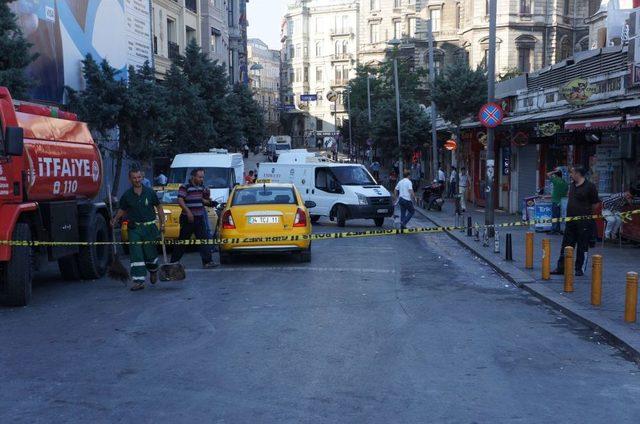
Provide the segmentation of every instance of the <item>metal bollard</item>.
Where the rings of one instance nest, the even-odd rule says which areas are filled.
[[[482,242],[483,247],[488,247],[489,245],[489,236],[488,227],[485,227],[483,231],[483,235],[482,239],[483,243]]]
[[[570,246],[565,246],[564,267],[564,292],[569,293],[573,292],[574,290],[573,284],[574,280],[574,266],[573,261],[574,249]]]
[[[550,250],[550,239],[543,239],[542,242],[542,280],[549,280],[550,278],[551,255]]]
[[[526,232],[525,249],[525,269],[533,269],[533,252],[534,232]]]
[[[505,253],[505,260],[508,261],[513,261],[512,246],[512,234],[507,232],[506,236],[505,247],[506,252]]]
[[[473,237],[473,232],[472,217],[470,216],[468,217],[467,218],[467,236],[471,237],[472,235]]]
[[[638,290],[638,273],[634,272],[628,272],[626,278],[625,314],[624,317],[625,322],[631,323],[636,322],[637,312]]]
[[[480,232],[478,224],[476,224],[475,227],[475,234],[474,240],[477,242],[481,241],[480,240]]]
[[[602,288],[602,274],[603,270],[602,255],[592,255],[592,273],[591,296],[591,304],[595,306],[601,306]]]
[[[494,253],[500,254],[500,240],[499,233],[496,229],[494,239]]]

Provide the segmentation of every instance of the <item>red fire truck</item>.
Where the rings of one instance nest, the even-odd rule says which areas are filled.
[[[62,242],[104,242],[110,240],[111,234],[108,226],[109,214],[105,203],[95,201],[102,183],[103,173],[101,156],[86,124],[78,121],[74,114],[59,111],[55,108],[13,101],[8,90],[0,86],[0,240]],[[24,306],[31,300],[32,276],[45,261],[56,261],[64,279],[97,279],[104,275],[110,259],[110,250],[108,245],[57,245],[49,246],[0,244],[0,299],[5,305]]]

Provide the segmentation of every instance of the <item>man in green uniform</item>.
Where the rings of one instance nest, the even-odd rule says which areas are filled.
[[[562,198],[567,196],[568,188],[568,184],[562,177],[563,175],[561,170],[556,168],[556,169],[548,173],[547,176],[550,180],[552,185],[552,218],[561,218],[561,206]],[[552,225],[552,229],[551,234],[561,234],[561,227],[559,222],[554,222]]]
[[[147,271],[150,273],[150,283],[155,284],[158,278],[157,274],[159,267],[156,243],[140,243],[144,242],[155,242],[161,237],[156,222],[156,209],[160,225],[160,232],[164,227],[165,218],[163,209],[160,205],[156,193],[150,188],[143,185],[143,177],[140,170],[130,170],[129,177],[132,187],[123,194],[119,203],[119,210],[111,221],[112,226],[126,215],[128,219],[128,232],[130,257],[131,275],[134,284],[131,288],[132,292],[143,289]]]

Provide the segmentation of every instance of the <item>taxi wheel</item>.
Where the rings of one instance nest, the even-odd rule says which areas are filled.
[[[299,251],[297,259],[301,263],[307,263],[311,262],[311,248],[308,249],[300,252]]]
[[[231,255],[228,253],[226,253],[220,252],[220,256],[219,254],[220,259],[220,263],[221,265],[230,264],[232,261]]]

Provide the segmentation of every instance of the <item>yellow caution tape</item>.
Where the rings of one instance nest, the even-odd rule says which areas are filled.
[[[399,229],[384,229],[327,233],[317,233],[306,235],[287,235],[277,234],[258,237],[176,240],[165,240],[164,244],[169,246],[176,245],[198,246],[203,245],[238,244],[260,244],[293,241],[304,241],[351,238],[374,237],[397,235],[426,234],[467,229],[467,225],[462,226],[445,226]],[[66,242],[40,241],[0,240],[0,245],[18,246],[25,247],[109,245],[129,245],[133,244],[146,245],[158,245],[163,243],[159,240],[130,242],[115,241],[93,242],[80,241]],[[586,216],[520,221],[489,225],[476,226],[475,229],[498,228],[505,228],[527,226],[538,224],[569,222],[584,220],[601,219],[603,215],[588,215]],[[622,219],[631,219],[632,215],[640,214],[640,209],[619,213]]]

